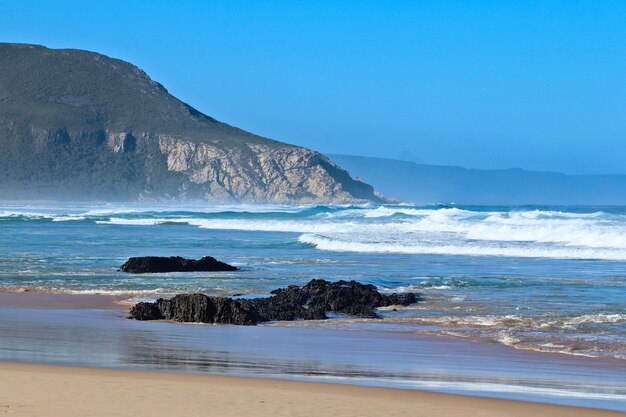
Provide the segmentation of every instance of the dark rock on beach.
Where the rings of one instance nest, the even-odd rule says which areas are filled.
[[[227,297],[208,297],[202,294],[180,294],[168,300],[158,300],[156,305],[162,317],[171,320],[182,322],[191,322],[212,323],[233,324],[250,325],[257,322],[256,315],[245,304]]]
[[[340,281],[332,283],[324,280],[313,280],[302,287],[294,285],[273,291],[271,297],[251,299],[234,299],[226,297],[213,297],[202,294],[180,294],[170,299],[158,299],[155,303],[140,302],[130,309],[130,318],[140,320],[154,320],[163,319],[181,322],[196,322],[221,324],[252,325],[263,322],[272,321],[317,320],[327,319],[326,312],[332,312],[352,315],[357,317],[378,318],[375,308],[396,305],[407,305],[417,302],[418,297],[412,293],[384,295],[378,292],[374,286],[361,284],[355,281]]]
[[[156,303],[140,302],[131,308],[130,317],[139,320],[153,320],[162,319],[163,317]]]
[[[304,287],[290,286],[284,289],[279,289],[272,292],[276,298],[285,300],[294,305],[303,305],[309,307],[320,308],[326,311],[348,314],[361,317],[376,317],[375,308],[393,305],[407,305],[416,302],[416,297],[414,293],[384,295],[377,291],[375,286],[362,284],[355,281],[340,281],[333,283],[323,280],[315,279],[307,283]]]
[[[201,260],[188,259],[180,257],[159,257],[148,256],[144,257],[132,257],[120,267],[120,271],[131,273],[154,273],[177,272],[200,272],[223,271],[236,271],[237,268],[228,264],[216,260],[215,258],[207,256],[200,259]]]

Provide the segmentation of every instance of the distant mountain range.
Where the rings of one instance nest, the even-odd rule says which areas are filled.
[[[476,205],[626,205],[626,175],[567,175],[558,173],[529,171],[520,169],[492,170],[469,169],[455,166],[441,166],[420,164],[401,160],[334,154],[328,156],[355,176],[373,185],[375,189],[388,197],[418,203],[451,203]]]
[[[170,95],[166,89],[132,64],[88,51],[64,49],[56,50],[34,45],[0,43],[0,192],[4,199],[78,199],[82,200],[197,199],[219,202],[338,203],[379,200],[371,186],[351,178],[347,172],[318,152],[260,137],[215,120]]]

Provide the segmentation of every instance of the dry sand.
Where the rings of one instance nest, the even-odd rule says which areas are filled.
[[[0,415],[14,416],[78,417],[167,416],[214,416],[219,417],[238,416],[253,417],[304,416],[334,416],[384,417],[400,416],[449,417],[570,416],[582,417],[625,416],[625,413],[512,401],[404,390],[246,378],[149,372],[141,372],[9,363],[0,363]]]

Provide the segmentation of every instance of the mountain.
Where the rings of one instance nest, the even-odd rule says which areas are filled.
[[[140,199],[199,199],[220,202],[273,202],[277,203],[344,202],[378,200],[371,186],[352,179],[346,171],[318,152],[264,138],[217,121],[174,97],[160,84],[152,80],[141,70],[132,64],[89,51],[65,49],[56,50],[34,45],[0,43],[0,190],[5,199],[50,198],[135,200]]]
[[[411,162],[419,164],[425,164],[425,162],[421,159],[411,152],[406,150],[402,150],[395,158],[392,159],[398,159],[396,160]]]
[[[461,167],[428,165],[399,160],[347,155],[328,155],[336,162],[347,169],[351,174],[364,179],[385,195],[405,201],[420,203],[452,203],[472,205],[626,205],[626,175],[567,175],[559,173],[528,171],[520,169],[494,170],[469,169]]]

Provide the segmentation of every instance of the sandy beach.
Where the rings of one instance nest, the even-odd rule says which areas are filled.
[[[0,364],[0,413],[17,416],[79,417],[90,416],[128,416],[149,415],[154,417],[178,415],[197,416],[313,416],[397,416],[404,415],[438,417],[464,416],[505,417],[536,415],[541,416],[571,416],[582,417],[623,416],[624,413],[592,409],[588,409],[513,401],[404,390],[302,382],[291,382],[268,379],[126,371],[72,367],[23,364],[4,362]]]
[[[488,1],[328,2],[90,1],[0,0],[0,377],[0,417],[595,417],[626,416],[626,124],[623,113],[626,90],[626,2],[496,2]]]
[[[174,405],[190,410],[206,408],[212,410],[216,401],[225,401],[224,409],[232,410],[232,415],[241,415],[228,398],[239,399],[259,398],[274,407],[267,413],[278,416],[287,404],[296,408],[292,415],[307,415],[307,407],[317,404],[336,404],[337,415],[380,415],[397,409],[399,413],[409,410],[434,410],[440,413],[423,415],[527,415],[529,407],[543,407],[556,415],[583,415],[570,412],[575,407],[603,408],[623,411],[623,361],[592,359],[519,350],[491,343],[474,342],[458,338],[394,332],[382,337],[379,331],[334,329],[323,326],[216,326],[127,320],[124,300],[117,296],[5,292],[0,294],[0,371],[3,390],[0,400],[6,411],[16,412],[18,404],[28,405],[31,415],[56,415],[36,412],[37,408],[58,403],[59,414],[71,398],[86,398],[84,407],[92,406],[99,411],[118,406],[109,398],[158,409],[150,415],[175,412]],[[120,415],[135,408],[122,406],[106,415]],[[80,415],[98,415],[82,407]],[[358,412],[354,407],[364,401],[368,404]],[[465,413],[452,414],[457,407]],[[467,414],[468,407],[479,414]],[[511,414],[501,414],[502,406]],[[475,395],[501,399],[483,399]]]
[[[127,295],[75,294],[64,294],[29,291],[22,292],[8,291],[0,291],[0,306],[30,308],[34,307],[43,308],[60,308],[83,309],[105,309],[110,310],[127,309],[132,303],[127,299],[131,298]]]

